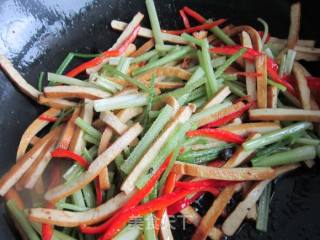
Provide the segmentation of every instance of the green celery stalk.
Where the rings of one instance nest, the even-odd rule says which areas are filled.
[[[206,40],[202,40],[201,48],[202,58],[202,62],[204,70],[206,74],[207,81],[208,87],[210,91],[208,97],[212,97],[216,92],[218,89],[218,84],[216,80],[216,76],[213,70],[211,63],[211,59],[209,51],[209,44],[207,40],[205,39]]]
[[[202,42],[201,40],[194,37],[186,33],[184,33],[181,35],[181,39],[182,38],[187,41],[196,45],[200,46],[200,47],[202,46]]]
[[[210,31],[219,39],[223,42],[228,45],[236,45],[236,43],[226,34],[224,32],[220,27],[216,26],[217,27],[212,28]]]
[[[97,139],[92,136],[88,134],[84,134],[83,139],[87,142],[95,145],[99,145],[100,142],[99,139]]]
[[[26,235],[27,238],[31,240],[40,240],[40,238],[37,234],[32,227],[32,226],[28,220],[24,212],[20,210],[17,206],[15,201],[14,200],[10,200],[6,202],[6,205],[10,213],[15,221],[21,228]]]
[[[272,187],[270,182],[265,188],[261,196],[260,197],[258,208],[258,215],[256,225],[256,229],[260,231],[267,232],[268,220],[269,216],[269,212],[271,200],[271,189]]]
[[[44,72],[41,72],[38,79],[38,90],[41,92],[43,89],[44,73]]]
[[[131,75],[136,76],[152,69],[156,67],[159,67],[166,64],[181,58],[192,50],[191,49],[190,47],[182,47],[177,50],[173,51],[156,61],[151,63],[149,63],[146,65],[133,71]]]
[[[314,159],[316,156],[316,151],[314,146],[302,146],[285,152],[277,153],[272,155],[259,157],[257,158],[253,158],[251,161],[253,166],[256,167],[269,167],[287,164]]]
[[[150,51],[149,51],[133,59],[132,63],[138,63],[146,61],[148,61],[155,56],[159,55],[158,54],[157,50],[152,50]]]
[[[313,145],[315,146],[320,145],[320,141],[319,139],[305,138],[299,138],[295,140],[295,143],[299,144],[308,145]]]
[[[132,152],[131,153],[129,157],[124,163],[121,167],[121,169],[124,173],[129,174],[141,158],[144,153],[161,131],[172,116],[173,114],[173,109],[170,105],[166,105],[161,111],[159,115],[155,121],[154,121],[149,129],[139,142]]]
[[[293,124],[287,127],[277,130],[268,133],[258,138],[247,141],[241,145],[246,149],[244,150],[252,150],[263,147],[269,144],[280,141],[292,135],[300,133],[305,130],[311,127],[311,123],[309,122],[298,122],[300,123]]]
[[[192,102],[196,107],[198,109],[202,107],[206,104],[208,100],[206,96],[203,96],[199,98]]]
[[[153,0],[146,0],[145,2],[149,17],[151,25],[153,36],[155,40],[156,45],[156,49],[159,47],[163,46],[164,44],[162,37],[161,29],[158,17],[156,10],[155,5]]]
[[[156,159],[153,159],[152,163],[140,177],[136,183],[136,186],[140,189],[148,182],[152,175],[157,171],[168,155],[180,146],[183,139],[187,131],[191,129],[193,125],[189,122],[187,122],[183,124],[182,123],[177,126],[173,133],[171,133],[168,139],[155,158]]]
[[[81,118],[79,117],[75,120],[75,124],[83,130],[83,131],[97,140],[99,140],[100,142],[101,136],[102,134],[88,123]]]
[[[240,87],[241,86],[235,84],[235,83],[230,81],[227,81],[223,83],[228,86],[230,89],[230,91],[234,94],[239,97],[242,97],[246,95],[244,89]]]
[[[155,95],[155,83],[156,77],[154,74],[151,79],[149,96],[148,97],[148,102],[146,108],[144,110],[143,116],[142,125],[146,131],[147,128],[145,127],[148,125],[149,119],[149,112],[151,111],[154,97]]]
[[[95,85],[86,81],[66,76],[53,73],[49,72],[48,73],[48,81],[51,82],[64,84],[71,85],[87,87],[95,87]]]
[[[120,71],[119,71],[115,68],[109,65],[104,65],[103,69],[110,73],[118,76],[130,83],[136,86],[142,90],[146,92],[150,91],[149,90],[148,87],[146,87],[143,83],[138,80],[135,79],[131,77],[126,74],[125,74]],[[140,67],[139,69],[141,69]]]

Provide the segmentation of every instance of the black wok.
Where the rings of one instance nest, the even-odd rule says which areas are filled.
[[[111,19],[119,19],[127,21],[138,11],[146,12],[144,0],[0,0],[0,51],[10,59],[18,69],[32,84],[36,84],[36,80],[40,71],[49,71],[54,72],[69,51],[90,52],[98,52],[107,48],[112,44],[119,34],[111,29],[110,25]],[[320,239],[320,178],[319,163],[312,169],[302,168],[278,180],[275,184],[268,233],[258,233],[253,223],[246,222],[239,232],[231,239]],[[270,0],[266,1],[244,0],[184,0],[157,0],[156,4],[162,27],[173,29],[183,27],[177,13],[182,6],[187,5],[198,10],[206,16],[218,18],[225,17],[235,24],[248,24],[261,28],[255,19],[260,16],[269,23],[271,34],[278,37],[286,38],[289,24],[289,8],[291,1],[287,0]],[[15,161],[16,150],[22,133],[28,125],[43,109],[24,96],[12,86],[4,74],[0,71],[0,172],[1,176]],[[319,9],[316,1],[302,1],[302,25],[301,38],[319,40],[318,21]],[[5,212],[3,201],[1,201],[0,239],[20,239]],[[176,239],[190,239],[192,228],[187,231],[181,231],[181,225],[177,223],[175,233]],[[319,75],[319,63],[306,65],[313,74]],[[204,199],[201,205],[207,205],[210,199]],[[149,20],[145,19],[146,26]]]

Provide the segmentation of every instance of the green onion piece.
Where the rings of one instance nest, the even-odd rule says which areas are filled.
[[[159,67],[166,64],[181,58],[191,51],[191,48],[189,47],[182,47],[170,53],[169,53],[165,56],[154,62],[150,63],[149,63],[146,65],[133,71],[131,75],[136,76],[152,69],[156,67]]]
[[[77,53],[73,52],[72,55],[73,53],[74,57],[86,59],[94,58],[99,56],[102,54],[100,53],[93,54]]]
[[[211,63],[211,59],[209,51],[209,44],[207,40],[205,39],[206,40],[202,40],[201,49],[202,56],[203,62],[202,62],[205,73],[206,73],[207,83],[210,91],[208,97],[212,97],[214,94],[218,89],[218,85],[216,80],[216,76],[213,70]]]
[[[131,94],[133,95],[116,96],[105,99],[101,99],[97,100],[94,101],[94,108],[96,112],[100,112],[110,110],[108,111],[114,110],[127,108],[134,107],[140,107],[146,105],[148,100],[148,96],[145,94]]]
[[[58,207],[62,209],[70,210],[72,211],[81,212],[89,210],[87,207],[81,207],[77,205],[72,204],[63,202],[64,203],[58,203],[57,206]]]
[[[43,90],[43,86],[44,76],[44,72],[41,72],[38,79],[38,90],[41,91]]]
[[[73,59],[74,58],[74,54],[73,53],[69,53],[65,59],[64,60],[59,67],[56,72],[58,74],[63,74],[63,73]]]
[[[256,19],[263,25],[264,29],[264,31],[262,39],[262,45],[264,45],[268,37],[269,31],[269,27],[267,22],[261,18]]]
[[[258,215],[256,225],[256,229],[260,231],[267,232],[268,220],[269,216],[269,212],[271,200],[271,189],[272,187],[270,182],[265,188],[260,198],[258,208]]]
[[[228,45],[236,45],[236,44],[223,30],[219,27],[217,26],[215,27],[210,30],[217,38],[223,42]]]
[[[300,123],[293,124],[287,127],[277,130],[268,133],[258,138],[247,141],[241,145],[246,149],[244,150],[252,150],[263,147],[269,144],[280,141],[292,135],[300,133],[305,130],[311,127],[312,126],[310,122],[298,122]]]
[[[241,49],[236,53],[228,58],[223,65],[220,66],[216,71],[216,78],[219,78],[228,67],[244,54],[247,50],[246,48],[243,48]]]
[[[139,237],[141,233],[141,227],[138,225],[128,224],[125,228],[114,237],[113,240],[137,240]]]
[[[32,226],[28,220],[24,212],[20,210],[17,206],[15,201],[14,200],[10,200],[6,202],[6,205],[10,213],[11,214],[15,221],[21,228],[26,235],[27,238],[31,240],[40,240],[39,236],[37,234],[32,227]]]
[[[86,81],[81,80],[74,78],[66,76],[53,73],[48,72],[48,80],[49,82],[60,83],[70,85],[80,86],[87,87],[94,87],[96,86]]]
[[[320,140],[316,139],[308,138],[299,138],[295,140],[295,143],[299,144],[308,145],[313,145],[315,146],[320,145]]]
[[[267,83],[270,85],[275,87],[284,92],[288,89],[287,88],[281,84],[278,83],[273,81],[274,80],[268,79],[267,78]]]
[[[72,237],[65,233],[57,230],[54,230],[53,233],[53,239],[51,240],[77,240],[77,239]],[[41,236],[42,232],[42,225],[38,223],[32,222],[31,223],[32,226]],[[64,228],[70,230],[73,228]]]
[[[133,59],[132,63],[138,63],[146,61],[148,61],[153,57],[158,55],[158,52],[156,50],[152,50],[150,51],[149,51]]]
[[[97,139],[88,134],[84,134],[83,139],[87,142],[95,145],[99,145],[100,142],[99,139]]]
[[[251,160],[253,166],[256,167],[271,167],[281,165],[294,163],[307,160],[314,159],[316,156],[316,151],[314,146],[303,146],[285,152],[277,153],[272,155],[255,158]]]
[[[232,105],[232,103],[230,102],[223,102],[225,103],[217,104],[216,104],[200,112],[193,114],[193,115],[190,120],[190,121],[195,123],[197,122],[203,118],[213,114],[223,109]]]
[[[162,35],[159,21],[155,6],[154,1],[152,0],[146,0],[145,2],[149,17],[151,25],[153,36],[155,40],[156,46],[156,50],[158,46],[159,47],[160,47],[164,45],[164,43],[161,35]]]
[[[124,173],[129,174],[135,166],[142,156],[146,150],[152,143],[173,115],[173,109],[170,105],[166,105],[161,111],[159,115],[155,121],[154,121],[149,129],[131,153],[129,157],[124,163],[121,167],[121,169]]]
[[[88,123],[81,118],[79,117],[75,120],[75,124],[83,130],[83,131],[97,140],[100,141],[101,137],[102,134]]]
[[[246,95],[245,93],[245,89],[241,87],[233,82],[229,81],[224,82],[225,85],[229,87],[230,91],[234,94],[239,97],[242,97]]]
[[[187,131],[191,129],[193,125],[189,122],[183,124],[179,124],[175,129],[170,135],[168,139],[157,155],[153,160],[152,163],[144,173],[140,177],[136,183],[136,186],[140,189],[148,182],[151,177],[159,168],[169,154],[179,147]]]
[[[181,39],[182,38],[187,41],[192,43],[201,47],[202,46],[202,42],[201,40],[194,37],[186,33],[184,33],[181,35]]]
[[[103,69],[109,72],[109,73],[114,74],[121,77],[121,78],[134,85],[146,92],[150,91],[149,90],[148,87],[147,87],[141,82],[140,81],[133,78],[119,71],[113,67],[109,65],[104,65]],[[141,69],[140,67],[139,69]]]

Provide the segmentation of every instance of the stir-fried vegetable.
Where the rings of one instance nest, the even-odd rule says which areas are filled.
[[[41,72],[37,90],[28,83],[4,56],[0,55],[0,65],[21,91],[39,103],[50,107],[32,122],[22,136],[17,152],[17,162],[0,180],[0,195],[5,196],[8,209],[19,231],[24,238],[53,240],[96,239],[173,239],[169,217],[180,212],[197,228],[190,239],[219,239],[224,235],[233,236],[246,218],[257,219],[256,228],[260,231],[267,231],[273,182],[279,175],[298,168],[303,161],[310,168],[320,153],[319,123],[320,116],[318,96],[320,88],[320,79],[310,74],[297,60],[302,59],[312,59],[319,54],[319,49],[314,48],[315,41],[299,40],[301,6],[298,2],[291,7],[291,22],[288,41],[270,36],[268,23],[264,19],[257,18],[264,28],[260,32],[249,26],[236,26],[230,25],[220,28],[225,19],[209,20],[187,6],[179,10],[185,29],[162,30],[154,0],[146,0],[146,5],[152,29],[141,27],[143,15],[138,12],[129,23],[113,20],[110,26],[123,32],[111,48],[98,54],[69,53],[54,74]],[[202,217],[190,205],[206,193],[213,195],[214,200],[207,212]],[[42,203],[34,202],[28,212],[24,211],[25,194],[18,193],[27,188],[32,197],[41,196]],[[236,192],[241,192],[243,197],[231,213],[225,210]],[[133,44],[138,35],[149,39],[137,49]],[[87,60],[69,71],[69,66],[74,58]],[[196,20],[200,25],[194,25],[190,18]],[[45,79],[50,83],[44,87]]]

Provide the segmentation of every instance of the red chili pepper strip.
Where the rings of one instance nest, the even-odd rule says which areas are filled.
[[[104,52],[99,56],[95,58],[80,65],[67,73],[66,75],[70,77],[74,77],[76,76],[87,69],[95,66],[98,65],[104,61],[104,59],[111,57],[115,57],[119,56],[124,53],[130,44],[131,43],[135,40],[138,34],[140,28],[140,24],[134,28],[134,29],[132,33],[123,43],[118,49],[114,50],[109,50]]]
[[[172,172],[170,172],[163,190],[163,195],[169,194],[170,193],[174,190],[177,177],[176,173]],[[161,222],[162,217],[166,209],[159,209],[161,210],[157,211],[154,225],[155,231],[157,237],[160,228]]]
[[[202,24],[197,26],[184,29],[180,30],[164,30],[162,31],[168,33],[172,34],[179,35],[183,33],[191,33],[203,30],[208,30],[225,22],[227,20],[225,19],[220,19],[215,21]]]
[[[101,233],[105,232],[112,223],[124,212],[134,207],[144,199],[151,191],[162,174],[165,170],[169,164],[171,160],[173,154],[171,153],[155,174],[154,174],[144,187],[136,192],[120,210],[116,213],[108,220],[104,223],[98,226],[92,226],[80,225],[80,229],[82,233],[90,234],[94,234]]]
[[[100,187],[100,185],[99,178],[96,178],[94,184],[95,184],[96,198],[96,204],[97,206],[101,205],[103,200],[102,195],[102,191]]]
[[[191,28],[190,23],[187,16],[186,15],[183,9],[182,8],[179,12],[180,15],[183,21],[185,28],[190,28],[190,26]]]
[[[241,136],[224,130],[218,129],[203,128],[201,129],[195,130],[187,132],[187,136],[189,137],[200,136],[205,136],[213,138],[227,142],[233,142],[231,143],[241,144],[244,142],[244,138]]]
[[[150,201],[135,208],[130,209],[124,212],[112,223],[104,234],[99,240],[105,240],[112,239],[127,223],[130,219],[134,219],[139,217],[167,207],[182,199],[186,196],[195,192],[194,190],[179,190],[181,191],[176,191],[158,198]],[[202,191],[204,189],[198,189],[198,191]]]
[[[237,45],[235,46],[231,46],[215,47],[208,50],[212,53],[225,55],[230,56],[235,54],[241,49],[245,47]],[[241,56],[244,58],[248,60],[255,60],[256,57],[261,55],[262,54],[258,52],[253,49],[249,48],[245,48],[248,50]]]
[[[51,240],[53,236],[53,230],[51,225],[49,224],[42,224],[42,240]]]
[[[185,13],[199,22],[202,23],[206,22],[206,19],[201,15],[195,11],[190,8],[186,6],[183,9]]]
[[[320,78],[318,77],[308,76],[306,77],[308,82],[309,87],[313,89],[317,89],[320,90]]]
[[[56,122],[57,120],[57,118],[55,117],[53,117],[45,115],[41,115],[37,118],[40,120],[51,122]]]
[[[167,209],[167,212],[169,216],[170,216],[174,215],[178,213],[182,210],[190,205],[197,200],[200,196],[204,194],[204,192],[199,192],[190,197],[186,196],[186,197],[169,206]]]
[[[199,188],[212,188],[210,187],[220,188],[225,187],[231,184],[233,184],[236,182],[232,181],[223,181],[210,179],[206,179],[204,180],[194,181],[182,182],[180,181],[176,182],[176,188],[180,190],[180,189],[184,189],[195,190]]]
[[[71,151],[62,149],[56,149],[51,153],[52,157],[59,158],[69,158],[75,161],[81,166],[86,169],[88,168],[89,164],[86,159],[85,159],[81,156]]]
[[[230,122],[236,118],[242,116],[252,105],[252,103],[248,103],[241,109],[237,111],[223,117],[204,126],[204,128],[209,128],[218,127],[226,124]]]

